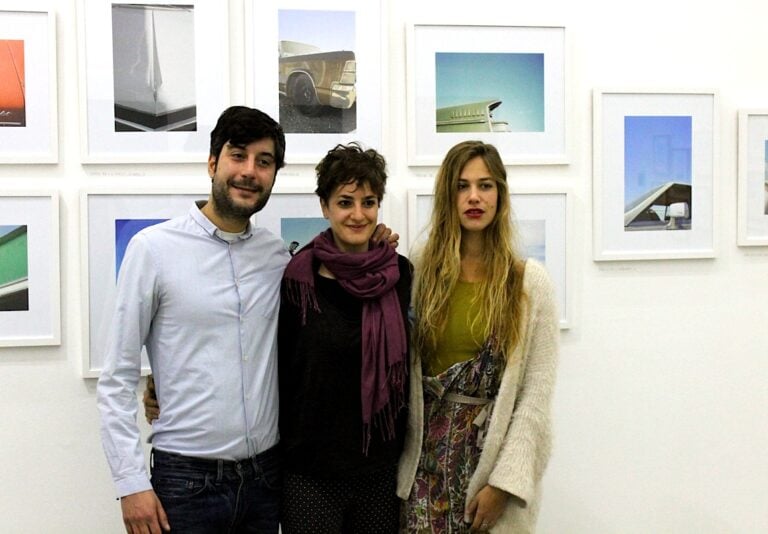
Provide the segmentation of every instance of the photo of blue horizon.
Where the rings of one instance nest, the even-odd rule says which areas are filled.
[[[544,53],[456,53],[436,52],[435,57],[436,79],[436,108],[441,108],[488,100],[501,100],[501,105],[493,111],[494,120],[506,122],[511,132],[543,132],[545,128],[544,62]]]
[[[624,116],[624,200],[625,210],[637,200],[663,185],[669,182],[692,185],[692,116]]]
[[[542,219],[524,219],[518,221],[518,225],[521,241],[523,245],[523,253],[526,258],[533,258],[545,265],[546,261],[546,220]]]
[[[288,247],[290,248],[292,242],[298,243],[294,250],[298,250],[314,239],[317,235],[325,230],[329,227],[328,221],[322,217],[283,217],[281,221],[280,235]]]
[[[115,280],[117,280],[126,249],[131,238],[142,229],[165,221],[169,219],[115,219],[115,253],[116,259]]]
[[[355,51],[355,11],[347,11],[314,10],[294,9],[279,9],[278,14],[278,36],[279,40],[295,41],[315,46],[324,51],[335,51],[340,50]]]

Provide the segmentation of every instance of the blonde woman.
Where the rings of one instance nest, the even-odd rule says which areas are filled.
[[[504,165],[494,146],[473,140],[455,145],[445,156],[436,179],[431,229],[424,249],[415,256],[413,347],[416,356],[411,378],[409,433],[399,467],[398,494],[405,502],[402,530],[409,533],[426,532],[441,533],[474,532],[524,533],[534,531],[538,508],[539,484],[550,453],[550,398],[553,390],[558,342],[558,325],[552,285],[542,265],[532,260],[524,261],[514,247],[515,237]]]

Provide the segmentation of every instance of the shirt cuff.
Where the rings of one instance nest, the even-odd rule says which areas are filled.
[[[115,482],[117,494],[118,499],[119,498],[136,493],[153,489],[149,480],[146,475],[141,474],[126,478],[124,478]]]

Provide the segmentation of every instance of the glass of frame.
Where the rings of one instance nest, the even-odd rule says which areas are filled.
[[[246,98],[249,103],[274,117],[284,127],[288,148],[288,163],[316,163],[336,144],[357,141],[377,149],[381,149],[382,97],[382,9],[380,1],[330,0],[319,4],[313,0],[250,0],[245,3],[246,25],[260,30],[246,32]]]
[[[534,258],[545,266],[554,284],[559,313],[559,325],[561,329],[571,328],[569,289],[571,285],[569,278],[569,264],[571,241],[570,236],[572,225],[572,211],[569,190],[534,189],[524,190],[517,189],[510,195],[513,213],[524,257]],[[408,193],[408,241],[410,250],[422,244],[428,236],[430,218],[433,204],[433,194],[431,190],[411,189]]]
[[[739,111],[738,134],[738,246],[768,246],[768,109],[748,109]]]
[[[98,377],[103,364],[105,348],[116,299],[116,282],[120,264],[129,240],[140,229],[187,213],[195,200],[207,199],[209,191],[181,192],[174,190],[139,190],[133,191],[100,189],[80,191],[82,288],[84,357],[82,372],[84,377]],[[142,357],[142,371],[145,375],[149,371],[149,365],[145,352]]]
[[[21,2],[5,2],[0,9],[0,77],[3,81],[0,87],[0,163],[56,163],[58,159],[55,14],[41,6],[48,5],[32,0]]]
[[[714,170],[716,166],[716,128],[717,118],[716,97],[713,92],[673,92],[595,91],[593,95],[593,125],[594,129],[593,156],[593,210],[594,260],[633,260],[714,257]]]
[[[255,222],[257,226],[267,229],[284,240],[288,248],[292,253],[304,246],[320,233],[329,227],[328,221],[323,217],[318,196],[309,189],[289,189],[277,193],[273,192],[267,205],[255,215]]]
[[[0,347],[60,345],[59,202],[58,192],[5,192],[0,195]]]
[[[449,148],[468,137],[476,138],[495,145],[499,150],[505,164],[564,164],[568,162],[566,139],[566,49],[565,27],[468,25],[409,24],[406,37],[407,61],[407,103],[408,165],[438,165]]]
[[[79,0],[80,16],[79,26],[82,157],[83,163],[172,162],[199,162],[207,160],[210,132],[229,101],[229,66],[228,11],[226,3],[191,0],[182,5],[154,0],[141,2],[121,1]]]

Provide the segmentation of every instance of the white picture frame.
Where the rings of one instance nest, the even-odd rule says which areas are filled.
[[[532,257],[544,265],[555,287],[559,316],[559,328],[564,329],[570,328],[572,323],[571,304],[571,251],[573,219],[572,195],[569,189],[544,188],[524,188],[516,187],[510,195],[514,222],[518,231],[521,250],[524,257]],[[430,220],[433,204],[433,191],[426,189],[409,189],[408,194],[408,245],[411,252],[428,238]]]
[[[593,94],[593,260],[598,261],[711,258],[715,256],[715,202],[718,136],[717,132],[718,114],[715,91],[665,91],[595,90]]]
[[[48,8],[49,3],[35,0],[18,1],[12,0],[0,6],[0,64],[6,64],[1,70],[8,73],[7,81],[15,76],[16,83],[8,86],[8,94],[0,94],[0,163],[58,163],[57,90],[56,35],[56,14]]]
[[[97,0],[78,0],[79,16],[78,41],[79,49],[81,132],[81,156],[83,163],[170,163],[207,161],[210,135],[219,116],[230,103],[229,40],[228,4],[207,0],[190,0],[182,5],[157,0],[109,2]],[[121,35],[113,34],[113,26],[120,29]]]
[[[439,165],[446,152],[458,142],[472,138],[496,145],[506,165],[568,164],[568,119],[566,30],[564,26],[512,26],[453,23],[447,24],[412,22],[406,27],[407,109],[407,130],[408,162],[410,166]]]
[[[737,242],[739,246],[768,246],[768,108],[764,109],[743,109],[738,112],[738,238]]]
[[[119,259],[131,235],[141,227],[188,213],[194,201],[207,199],[210,190],[146,189],[133,189],[96,188],[81,190],[80,195],[81,264],[81,291],[83,326],[83,351],[82,376],[87,377],[98,377],[103,366],[104,354],[116,300],[116,282]],[[142,374],[148,374],[150,370],[146,352],[142,354]],[[138,226],[129,227],[120,223],[124,221],[136,221]],[[123,233],[115,229],[119,226],[127,230]]]
[[[59,196],[57,191],[6,191],[0,193],[0,347],[60,345],[60,260],[59,237]]]
[[[246,102],[275,118],[285,128],[288,151],[286,158],[287,164],[315,164],[334,146],[357,140],[367,147],[381,150],[383,105],[382,90],[383,41],[381,0],[358,2],[354,0],[330,0],[319,4],[311,0],[245,0],[245,24],[260,31],[246,31],[245,59],[246,63]],[[291,61],[291,54],[298,51],[286,51],[279,43],[284,40],[303,42],[317,47],[324,57],[352,48],[356,67],[354,90],[356,95],[354,108],[346,109],[323,106],[319,117],[301,116],[289,95],[300,79],[315,78],[311,61],[327,61],[314,59],[303,66]],[[315,24],[299,22],[305,20],[312,21],[314,16],[320,18]],[[296,17],[292,24],[283,23],[291,17]],[[354,110],[354,122],[350,118]],[[282,67],[284,74],[278,74]]]

